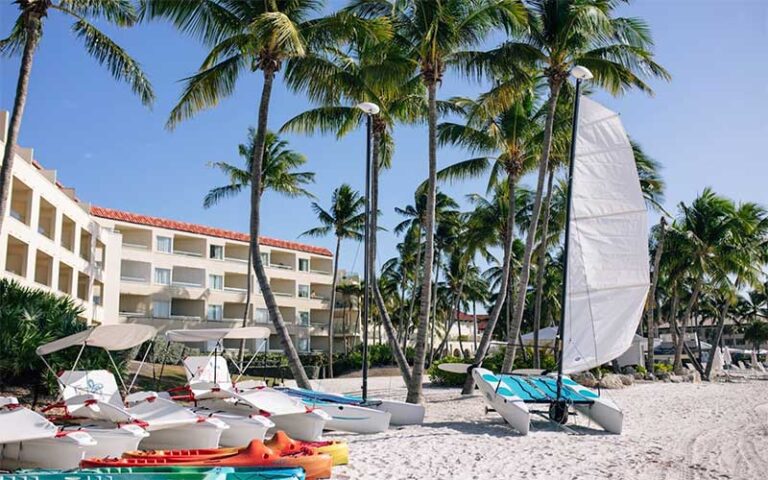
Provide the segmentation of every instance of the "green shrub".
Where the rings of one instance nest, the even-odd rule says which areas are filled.
[[[635,371],[640,374],[645,375],[647,374],[647,369],[642,365],[638,365],[634,366]]]
[[[673,367],[671,364],[663,363],[656,363],[654,366],[654,373],[657,375],[666,373],[670,373],[673,371]]]
[[[55,390],[56,386],[55,380],[36,353],[36,348],[43,344],[78,332],[87,328],[86,324],[81,320],[82,310],[68,297],[22,286],[16,282],[6,279],[0,279],[0,360],[0,378],[5,385],[46,386],[49,391]],[[78,364],[80,369],[95,368],[113,370],[112,366],[105,353],[99,349],[87,348],[83,352]],[[45,357],[54,370],[70,369],[78,353],[78,348],[72,347]],[[127,360],[134,352],[126,351],[114,356],[120,370],[124,370]]]
[[[427,371],[430,381],[436,385],[448,387],[457,387],[462,386],[466,378],[466,374],[462,374],[447,372],[439,369],[438,366],[445,363],[466,363],[464,358],[448,356],[442,359],[434,361]]]

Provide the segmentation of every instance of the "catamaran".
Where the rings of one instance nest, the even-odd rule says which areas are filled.
[[[531,414],[530,405],[548,405],[548,419],[563,426],[572,408],[609,432],[621,433],[624,415],[614,402],[597,392],[573,382],[567,375],[591,369],[609,362],[623,354],[630,346],[642,314],[650,282],[647,240],[647,214],[631,145],[617,113],[588,98],[580,98],[580,83],[591,78],[591,73],[583,67],[575,67],[572,73],[577,79],[569,171],[564,258],[563,305],[555,348],[558,353],[558,373],[542,375],[499,375],[478,366],[467,366],[489,406],[497,412],[514,428],[522,434],[529,433]],[[441,369],[458,372],[465,366],[444,364]]]
[[[220,420],[235,430],[233,434],[224,438],[222,445],[231,446],[243,446],[241,439],[253,434],[252,438],[264,438],[267,431],[283,430],[292,437],[306,441],[318,440],[331,417],[322,410],[308,408],[301,402],[260,382],[250,381],[238,382],[242,373],[233,381],[223,354],[223,340],[265,339],[269,337],[270,329],[262,327],[244,327],[238,328],[171,330],[164,333],[168,342],[193,343],[213,342],[215,346],[210,355],[186,357],[183,362],[187,376],[187,386],[174,390],[184,392],[173,396],[173,400],[193,402],[196,406],[198,414]],[[256,357],[255,354],[241,372],[247,369]],[[262,422],[258,426],[253,422]]]
[[[50,371],[55,373],[44,357],[69,347],[79,347],[79,351],[71,370],[64,371],[56,376],[60,391],[60,401],[45,408],[46,413],[63,409],[65,419],[77,421],[99,442],[120,442],[119,434],[128,425],[138,426],[151,434],[140,439],[142,447],[154,449],[175,448],[218,448],[221,435],[228,426],[223,422],[214,418],[202,417],[168,399],[162,398],[155,392],[130,392],[137,377],[141,366],[128,387],[120,376],[120,381],[127,395],[123,400],[114,374],[106,370],[75,370],[86,347],[103,348],[116,371],[117,367],[111,352],[134,348],[154,338],[156,331],[154,327],[136,324],[121,324],[116,325],[100,325],[38,347],[36,351]],[[119,451],[136,449],[135,445]],[[124,447],[115,445],[116,450]]]

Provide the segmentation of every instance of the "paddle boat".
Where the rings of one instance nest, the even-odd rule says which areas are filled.
[[[24,470],[13,473],[0,474],[0,480],[146,480],[305,480],[304,469],[287,467],[253,467],[249,468],[239,467],[206,467],[184,466],[170,466],[168,467],[110,467],[62,471],[40,470]]]
[[[106,442],[119,440],[118,431],[128,425],[139,426],[150,434],[141,438],[141,447],[146,448],[218,448],[221,433],[229,427],[219,419],[202,417],[166,398],[161,398],[156,392],[137,392],[122,398],[115,375],[106,370],[76,370],[79,354],[71,370],[64,371],[56,376],[60,391],[60,401],[48,406],[44,410],[51,418],[79,422],[82,428]],[[52,367],[45,361],[45,356],[70,347],[80,347],[80,354],[87,347],[102,348],[115,365],[111,352],[125,350],[141,345],[154,337],[157,331],[154,327],[136,324],[119,324],[115,325],[100,325],[38,347],[37,353],[53,373]],[[128,386],[119,378],[127,394],[134,383]],[[121,447],[123,451],[134,449]],[[58,410],[64,414],[55,415]],[[116,447],[112,455],[120,448]]]
[[[265,339],[270,335],[269,329],[261,327],[171,330],[164,333],[168,342],[194,343],[215,342],[215,347],[209,356],[193,356],[185,358],[183,363],[187,377],[187,385],[173,390],[172,400],[192,402],[197,409],[198,414],[222,421],[234,429],[240,428],[245,417],[255,421],[260,416],[269,421],[258,425],[250,425],[248,432],[226,436],[224,446],[240,446],[244,444],[241,440],[244,436],[250,435],[257,439],[263,439],[266,428],[270,431],[283,430],[292,437],[306,441],[319,440],[327,422],[331,420],[331,416],[321,410],[307,407],[300,401],[274,389],[266,387],[262,382],[246,381],[238,383],[242,373],[234,381],[222,353],[224,340]]]
[[[333,461],[330,455],[318,453],[314,450],[301,448],[287,452],[281,452],[273,450],[260,441],[254,440],[248,446],[235,450],[230,454],[218,456],[212,456],[210,450],[174,450],[167,452],[148,452],[144,455],[124,458],[84,459],[81,463],[81,468],[124,467],[192,466],[211,467],[299,467],[303,469],[308,480],[326,478],[330,478]]]

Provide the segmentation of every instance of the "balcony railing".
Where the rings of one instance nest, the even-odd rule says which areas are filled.
[[[275,296],[286,297],[292,297],[296,296],[294,294],[289,292],[285,292],[273,291],[273,293]]]
[[[288,270],[294,270],[294,267],[287,265],[276,263],[270,263],[270,267],[279,269]]]
[[[173,253],[179,255],[195,257],[202,257],[203,255],[202,253],[198,252],[189,251],[183,250],[175,249],[174,248]]]
[[[149,283],[149,279],[147,278],[141,277],[137,277],[126,275],[121,275],[120,279],[125,282],[138,283]]]
[[[226,257],[225,257],[224,258],[226,261],[242,263],[246,263],[248,262],[247,258]]]
[[[149,250],[149,245],[134,243],[124,241],[122,245],[124,247],[135,249]]]
[[[247,288],[243,287],[234,287],[226,286],[222,289],[225,291],[234,292],[246,292],[247,290]]]
[[[202,288],[203,284],[201,283],[189,282],[174,280],[172,283],[173,286],[186,287]]]
[[[332,272],[323,270],[311,269],[310,272],[315,274],[328,275],[332,275]]]

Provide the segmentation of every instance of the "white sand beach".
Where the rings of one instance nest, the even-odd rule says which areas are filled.
[[[590,428],[582,417],[574,422],[581,435],[569,435],[553,429],[546,421],[535,422],[533,432],[526,437],[518,435],[506,425],[497,413],[484,414],[484,402],[480,396],[462,397],[457,389],[425,388],[427,407],[425,424],[420,427],[402,427],[377,435],[337,434],[350,442],[351,465],[334,469],[334,478],[343,479],[698,479],[764,479],[768,468],[768,382],[753,381],[748,383],[692,384],[653,383],[635,385],[622,390],[603,391],[621,406],[625,414],[624,434],[618,436],[605,433],[598,428]],[[380,397],[403,398],[405,390],[399,377],[380,377],[369,380],[372,394]],[[360,378],[323,381],[324,390],[340,392],[359,392]]]

